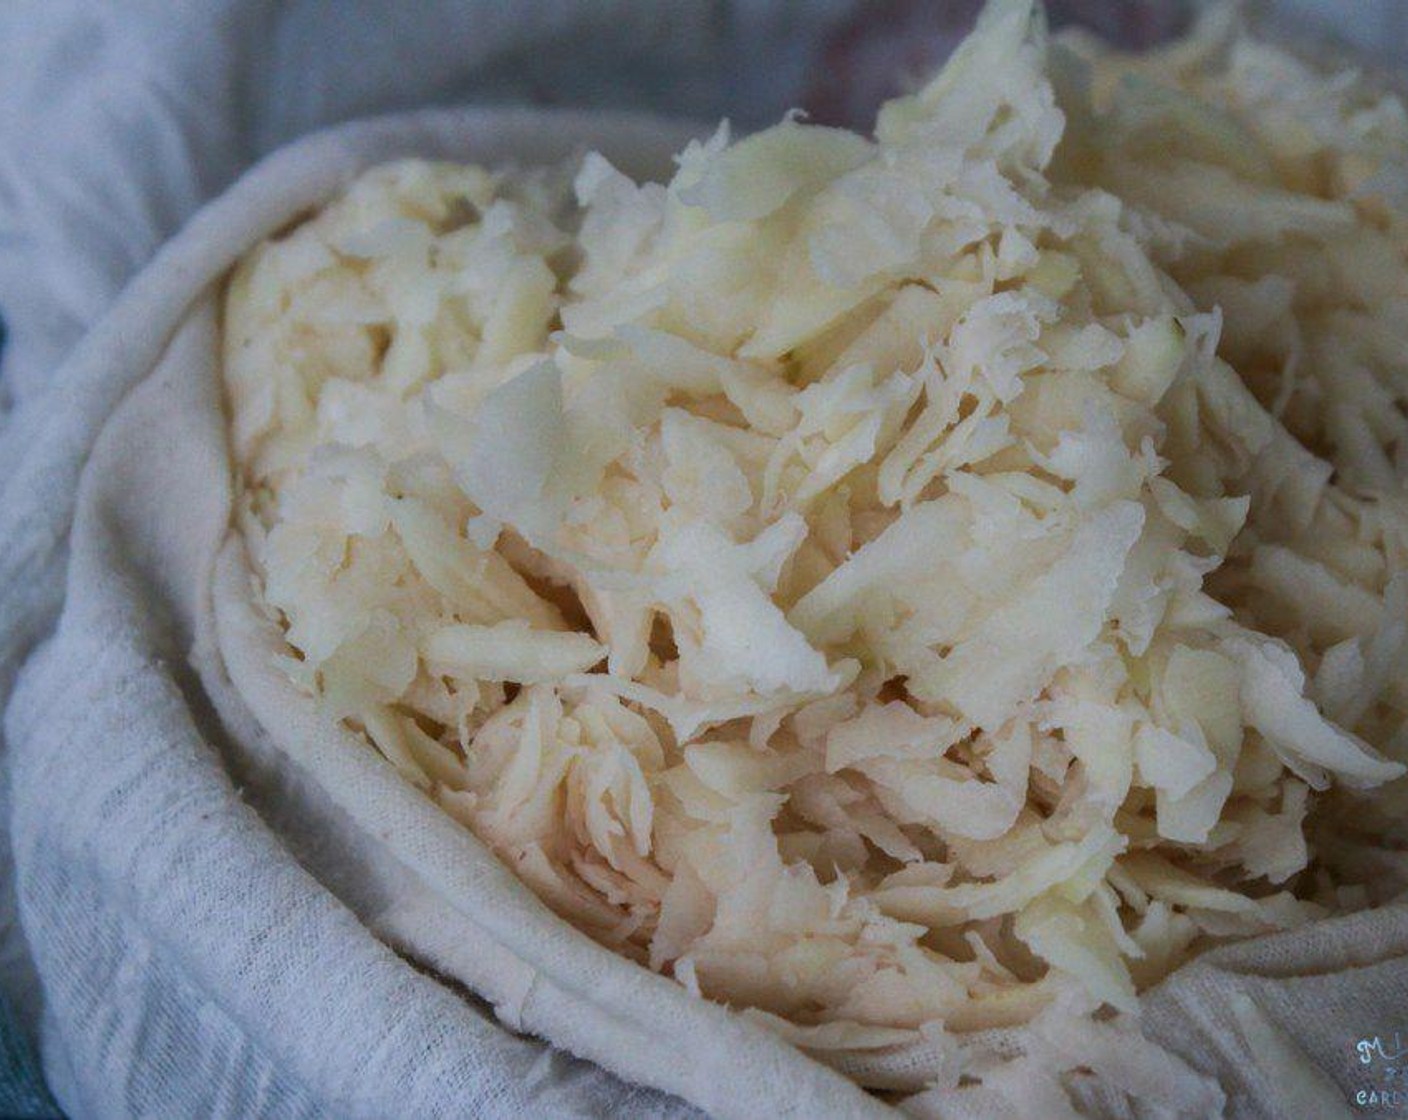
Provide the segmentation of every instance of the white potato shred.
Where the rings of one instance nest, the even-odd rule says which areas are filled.
[[[757,1018],[876,1088],[907,1092],[918,1115],[959,1097],[1054,1116],[1071,1070],[1205,1116],[1217,1092],[1160,1051],[1129,1057],[1139,994],[1208,946],[1379,903],[1408,889],[1401,834],[1408,807],[1408,569],[1408,118],[1400,101],[1247,37],[1218,9],[1186,41],[1135,57],[1080,38],[1049,41],[1029,0],[998,0],[937,79],[882,109],[872,138],[793,120],[733,143],[726,130],[683,151],[670,184],[635,184],[595,154],[568,170],[523,172],[406,161],[368,171],[316,216],[251,252],[227,291],[224,364],[241,489],[239,514],[264,604],[286,629],[288,674],[496,852],[554,910],[605,945]],[[1026,1042],[1001,1062],[965,1040],[1022,1027]],[[920,1044],[936,1059],[901,1077],[880,1059]]]

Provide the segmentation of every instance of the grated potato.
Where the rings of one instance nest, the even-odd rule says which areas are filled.
[[[251,252],[227,292],[224,363],[242,491],[239,513],[266,606],[286,627],[289,674],[486,843],[552,908],[595,938],[709,997],[746,1009],[813,1052],[884,1050],[922,1039],[961,1055],[926,1077],[1044,1110],[1060,1071],[1089,1067],[1133,1095],[1187,1074],[1153,1051],[1135,1055],[1109,1012],[1137,1013],[1137,994],[1213,943],[1293,926],[1397,893],[1408,752],[1408,318],[1408,225],[1403,207],[1408,124],[1402,104],[1237,33],[1218,10],[1185,43],[1133,58],[1083,39],[1049,43],[1027,0],[999,0],[937,79],[881,111],[873,139],[793,120],[733,143],[726,129],[684,151],[669,185],[632,183],[595,154],[565,172],[515,173],[413,161],[372,169],[307,223]],[[966,1032],[1028,1024],[1027,1056],[998,1067],[961,1059]]]

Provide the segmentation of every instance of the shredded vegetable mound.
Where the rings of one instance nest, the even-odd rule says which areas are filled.
[[[875,1086],[1017,1092],[1010,1065],[983,1064],[964,1040],[984,1028],[1024,1027],[1025,1101],[1043,1101],[1034,1079],[1082,1066],[1127,1092],[1151,1094],[1178,1070],[1111,1055],[1138,994],[1206,947],[1379,902],[1407,886],[1392,822],[1403,819],[1408,705],[1408,218],[1408,120],[1400,103],[1238,34],[1216,13],[1185,43],[1133,58],[1082,40],[1050,42],[1026,0],[1002,0],[931,85],[882,109],[872,138],[792,120],[734,142],[725,129],[682,152],[670,184],[635,184],[594,154],[564,172],[509,172],[409,161],[369,171],[315,217],[252,252],[228,287],[224,353],[245,533],[261,599],[286,630],[288,674],[489,846],[554,910],[604,944],[767,1023]],[[884,1060],[915,1046],[936,1057],[898,1074]]]

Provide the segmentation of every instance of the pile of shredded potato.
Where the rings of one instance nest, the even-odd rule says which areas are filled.
[[[595,938],[708,997],[747,1009],[813,1052],[865,1052],[1032,1022],[1073,1067],[1129,1078],[1100,1049],[1112,1015],[1203,947],[1374,903],[1408,885],[1392,822],[1404,819],[1408,732],[1408,314],[1408,120],[1401,103],[1234,33],[1221,14],[1164,52],[1131,58],[1079,39],[1049,44],[1028,0],[1001,0],[931,85],[882,109],[873,139],[793,120],[733,143],[726,130],[682,152],[671,184],[634,184],[594,154],[566,178],[410,161],[371,170],[313,219],[252,252],[229,285],[225,358],[245,531],[263,600],[287,631],[287,673],[484,841],[552,908]],[[984,1073],[959,1061],[923,1074],[941,1088]]]

